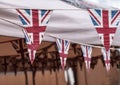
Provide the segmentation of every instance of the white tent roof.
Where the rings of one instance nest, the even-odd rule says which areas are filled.
[[[6,0],[8,1],[4,0],[0,0],[0,8],[15,8],[30,9],[79,9],[75,7],[74,7],[63,2],[59,0]]]
[[[108,8],[113,8],[120,9],[120,0],[84,0],[90,4],[94,4],[100,6]]]
[[[61,1],[57,0],[50,0],[52,1],[44,0],[35,0],[37,1],[29,0],[10,0],[4,1],[6,0],[0,0],[0,35],[8,36],[19,37],[24,38],[24,35],[22,30],[23,28],[21,23],[18,17],[16,10],[12,8],[26,8],[49,9],[54,9],[54,10],[48,24],[44,39],[44,40],[53,41],[54,41],[55,37],[64,39],[69,40],[72,42],[81,44],[101,44],[101,42],[99,39],[99,37],[89,17],[87,10],[79,9],[70,5],[67,4]],[[116,32],[115,38],[112,44],[113,45],[120,45],[120,39],[119,35],[120,33],[120,29],[117,29],[117,34]],[[120,28],[119,26],[118,28]]]
[[[78,9],[65,3],[60,0],[34,0],[36,1],[32,0],[0,0],[0,8],[16,8],[31,9]],[[84,2],[81,4],[86,4],[88,5],[100,7],[107,8],[115,8],[120,9],[120,0],[62,0],[65,1],[71,1],[80,2]]]

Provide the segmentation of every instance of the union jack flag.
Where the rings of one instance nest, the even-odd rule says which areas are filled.
[[[107,58],[104,58],[105,63],[106,63],[106,67],[108,70],[108,66],[110,65],[107,65],[111,63],[109,62],[108,62],[110,58],[109,57],[109,49],[112,43],[115,33],[120,21],[120,11],[118,10],[104,10],[100,9],[102,10],[96,9],[89,9],[88,12],[89,10],[90,17],[92,21],[94,26],[95,26],[96,30],[99,35],[100,39],[101,40],[103,45],[104,45],[105,51],[106,54],[103,54],[103,56]]]
[[[116,10],[104,10],[100,9],[102,10],[96,9],[89,9],[88,11],[90,15],[90,17],[94,26],[95,26],[96,30],[99,35],[100,39],[102,42],[102,43],[107,51],[109,50],[110,46],[112,43],[116,30],[118,25],[119,25],[120,19],[120,11]]]
[[[58,39],[57,38],[56,42],[58,49],[60,57],[61,64],[62,66],[63,71],[64,70],[64,66],[65,68],[67,58],[70,45],[70,42],[66,40]]]
[[[81,47],[83,54],[84,59],[86,66],[86,67],[89,72],[91,61],[92,48],[91,46],[81,45]]]
[[[108,72],[110,69],[110,50],[106,51],[103,47],[101,50],[102,51],[105,63],[106,69]]]
[[[25,29],[23,31],[25,35],[26,42],[28,45],[28,50],[31,62],[32,63],[33,63],[35,56],[36,51],[39,46],[39,43],[40,45],[43,38],[47,23],[48,23],[50,16],[50,15],[52,11],[50,10],[41,10],[31,9],[27,9],[21,10],[17,9],[17,12],[20,19]]]

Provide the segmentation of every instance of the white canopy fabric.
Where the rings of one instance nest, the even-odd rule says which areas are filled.
[[[0,0],[0,8],[12,8],[27,9],[53,9],[51,10],[56,9],[61,9],[59,10],[64,9],[79,9],[75,7],[74,7],[63,2],[59,0],[6,0],[8,1],[4,0]]]
[[[87,2],[90,4],[95,4],[93,5],[100,6],[106,8],[111,8],[120,9],[120,0],[85,0]],[[84,1],[84,0],[83,0],[83,1]]]
[[[61,0],[64,1],[70,4],[75,6],[76,7],[85,9],[90,8],[96,8],[109,9],[120,9],[120,1],[118,0]]]
[[[0,0],[0,35],[16,37],[19,37],[24,38],[24,34],[22,30],[23,29],[22,24],[19,19],[16,11],[15,8],[30,8],[35,9],[33,8],[42,9],[54,9],[52,15],[50,19],[45,33],[44,40],[49,41],[54,41],[55,39],[56,38],[54,37],[68,40],[71,42],[82,44],[102,44],[96,31],[90,19],[90,17],[87,10],[78,8],[74,7],[63,2],[58,0],[50,0],[52,1],[44,0],[39,0],[34,1],[30,0],[10,0],[6,1],[4,0]],[[119,46],[120,44],[120,35],[119,37],[120,31],[120,26],[118,26],[117,32],[115,35],[112,45]]]
[[[120,0],[64,0],[60,1],[62,0],[0,0],[0,8],[14,8],[29,9],[56,9],[54,10],[59,9],[79,9],[77,8],[76,8],[67,4],[61,1],[68,1],[73,2],[74,2],[74,1],[79,3],[79,1],[82,5],[86,5],[84,4],[88,5],[86,6],[91,5],[88,7],[92,6],[92,9],[95,5],[95,7],[108,8],[113,8],[120,9]]]

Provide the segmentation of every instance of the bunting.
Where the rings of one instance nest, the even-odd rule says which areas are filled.
[[[58,49],[59,54],[62,67],[63,71],[64,70],[64,66],[65,67],[68,54],[68,51],[70,46],[70,42],[66,40],[58,39],[57,38],[56,42]]]
[[[104,10],[100,9],[102,10],[96,9],[89,9],[88,11],[90,15],[90,17],[94,26],[95,26],[97,32],[104,47],[106,51],[105,50],[106,56],[105,56],[108,60],[108,56],[107,56],[109,52],[109,49],[112,43],[114,36],[116,32],[116,30],[119,24],[120,20],[120,11],[116,10]],[[104,53],[103,55],[105,55]]]
[[[90,69],[91,60],[92,48],[91,46],[81,45],[81,50],[82,48],[83,55],[85,62],[87,70],[89,71]]]
[[[25,28],[23,32],[24,32],[27,45],[28,45],[28,50],[31,63],[32,64],[35,58],[35,55],[36,51],[41,43],[42,40],[46,29],[46,26],[49,20],[51,12],[53,11],[49,10],[41,10],[31,9],[27,9],[21,10],[17,9],[17,12],[20,19],[24,27]]]

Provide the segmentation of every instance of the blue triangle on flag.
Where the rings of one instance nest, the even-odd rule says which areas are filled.
[[[41,10],[41,16],[43,16],[46,12],[48,10]]]
[[[96,13],[100,15],[101,17],[101,10],[95,9]]]
[[[30,16],[30,9],[25,9],[26,13],[28,13]]]
[[[118,11],[119,10],[112,10],[111,13],[111,18],[113,18]]]
[[[90,16],[90,17],[92,21],[95,26],[99,26],[98,25],[94,19]]]
[[[27,24],[21,16],[19,16],[20,19],[23,25],[27,25]]]

